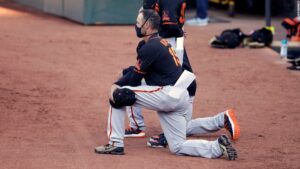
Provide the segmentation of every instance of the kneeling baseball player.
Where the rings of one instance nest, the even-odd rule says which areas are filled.
[[[171,46],[175,49],[176,55],[179,59],[183,69],[188,71],[193,72],[193,71],[183,44],[177,43],[178,39],[183,39],[184,32],[183,28],[185,17],[185,10],[186,4],[185,0],[144,0],[143,4],[142,9],[152,9],[156,11],[162,19],[160,23],[159,36],[167,40]],[[219,113],[214,116],[201,118],[192,119],[193,108],[193,104],[196,91],[197,85],[196,81],[192,81],[194,82],[187,88],[190,97],[189,104],[189,110],[186,117],[187,123],[187,136],[196,135],[200,135],[212,133],[224,128],[228,131],[230,135],[232,140],[237,140],[240,135],[240,128],[238,122],[232,109],[227,110],[223,112]],[[145,124],[143,115],[140,107],[131,107],[133,106],[127,108],[127,111],[129,119],[129,127],[125,131],[125,137],[145,137]],[[153,147],[167,147],[168,144],[165,137],[163,133],[159,134],[159,135],[150,137],[147,143],[148,146]],[[123,74],[125,75],[128,71],[128,69],[124,69]],[[183,50],[183,52],[179,50]]]
[[[177,155],[183,155],[196,156],[208,158],[218,158],[224,155],[228,160],[235,160],[238,154],[231,144],[228,137],[224,135],[220,136],[217,140],[212,141],[200,140],[186,140],[186,130],[187,122],[185,118],[187,114],[189,106],[189,95],[187,89],[174,87],[174,85],[182,74],[182,69],[178,58],[168,42],[158,36],[158,30],[160,23],[160,17],[154,10],[142,10],[137,17],[136,32],[138,37],[142,37],[143,41],[139,45],[139,47],[136,66],[119,79],[111,88],[110,108],[108,118],[108,126],[107,131],[109,142],[107,145],[96,147],[95,152],[101,154],[105,154],[124,155],[124,135],[126,111],[126,106],[137,106],[152,110],[157,111],[163,131],[171,152]],[[174,90],[181,93],[180,97],[172,97],[169,92]],[[143,77],[147,85],[140,86]]]

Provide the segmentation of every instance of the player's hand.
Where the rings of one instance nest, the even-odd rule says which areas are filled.
[[[117,72],[117,76],[116,74],[118,80],[119,79],[123,76],[123,71],[121,71]]]
[[[114,102],[113,96],[113,92],[116,91],[114,90],[121,87],[115,84],[114,83],[111,87],[110,94],[110,99]]]

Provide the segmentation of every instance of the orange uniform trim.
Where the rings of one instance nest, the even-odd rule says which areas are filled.
[[[130,109],[131,107],[131,114],[133,119],[135,123],[137,128],[139,128],[139,127],[136,121],[135,117],[133,113],[133,109],[131,105]]]
[[[138,92],[151,93],[161,91],[159,90],[163,89],[163,87],[160,87],[154,90],[133,90],[134,92]]]
[[[180,62],[176,54],[176,53],[172,48],[171,46],[170,48],[168,41],[164,39],[161,39],[160,42],[165,46],[168,48],[169,52],[172,56],[175,63],[177,67],[180,65]]]
[[[180,15],[181,15],[179,18],[179,23],[183,24],[185,21],[185,16],[186,2],[184,2],[181,7]]]
[[[177,67],[180,65],[180,62],[177,56],[176,55],[176,54],[172,48],[169,48],[169,52],[172,56],[175,63]]]
[[[164,39],[161,39],[160,42],[166,47],[168,47],[168,41]]]
[[[140,74],[145,74],[147,73],[136,69],[134,69],[134,71]]]
[[[109,141],[112,133],[112,121],[111,123],[112,119],[112,107],[110,107],[110,132],[108,137],[109,139]]]
[[[175,22],[163,22],[162,25],[177,25],[179,23]]]

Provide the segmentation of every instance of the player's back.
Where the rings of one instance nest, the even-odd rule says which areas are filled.
[[[141,67],[142,65],[141,70],[145,70],[146,72],[145,76],[144,77],[147,84],[148,85],[162,86],[171,85],[175,84],[175,83],[181,74],[182,73],[182,69],[178,59],[175,54],[170,45],[165,39],[162,39],[157,37],[151,39],[139,50],[138,55],[138,59],[142,61]]]
[[[161,19],[161,25],[159,31],[159,35],[164,38],[177,37],[181,37],[183,36],[183,32],[182,28],[184,23],[185,12],[186,4],[184,0],[144,0],[143,7],[145,9],[154,9],[160,15]]]

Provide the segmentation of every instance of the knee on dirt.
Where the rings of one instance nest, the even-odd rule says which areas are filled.
[[[174,145],[170,144],[169,143],[169,148],[172,154],[178,155],[182,155],[180,153],[181,145],[183,144],[178,144],[180,143],[176,144],[172,144]]]

